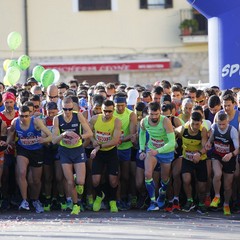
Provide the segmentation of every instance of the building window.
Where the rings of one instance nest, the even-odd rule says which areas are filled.
[[[111,10],[111,0],[79,0],[79,11],[86,11],[103,10]]]
[[[173,8],[173,0],[140,0],[140,9],[148,9],[165,8]]]

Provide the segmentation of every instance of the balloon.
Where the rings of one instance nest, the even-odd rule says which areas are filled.
[[[43,87],[47,87],[53,83],[54,79],[54,72],[52,70],[48,69],[46,70],[44,70],[41,75],[41,82]]]
[[[8,45],[11,50],[15,50],[21,45],[22,39],[21,34],[17,32],[11,32],[8,36],[7,41]]]
[[[7,60],[4,60],[3,64],[3,68],[6,72],[8,68],[11,61],[10,59],[6,59]]]
[[[19,57],[18,60],[18,64],[21,70],[26,70],[30,65],[30,60],[29,56],[25,55],[23,55]]]
[[[3,79],[3,82],[5,86],[10,86],[11,85],[6,75],[5,75]]]
[[[10,64],[9,62],[8,68],[13,67],[13,66],[19,68],[20,71],[20,68],[18,64],[18,61],[16,60],[10,60]]]
[[[33,69],[32,74],[35,79],[39,82],[41,82],[41,75],[45,69],[43,66],[39,65],[37,67],[36,65]]]
[[[52,70],[54,74],[54,79],[53,84],[54,84],[58,82],[60,78],[60,74],[58,70],[56,69],[52,69]]]
[[[13,66],[9,68],[8,69],[6,75],[6,77],[11,85],[13,85],[19,80],[21,73],[19,69],[20,68],[18,68],[14,66]]]

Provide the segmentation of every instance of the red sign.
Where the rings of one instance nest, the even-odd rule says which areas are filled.
[[[156,60],[154,61],[125,62],[121,62],[103,63],[84,63],[62,64],[41,64],[44,68],[49,69],[49,68],[53,69],[57,69],[60,72],[93,72],[97,71],[102,72],[111,72],[115,71],[119,72],[126,71],[157,71],[170,69],[170,60]]]

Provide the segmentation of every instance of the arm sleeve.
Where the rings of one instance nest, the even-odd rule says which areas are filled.
[[[139,138],[139,142],[140,150],[144,150],[143,151],[145,150],[146,140],[146,130],[143,130],[141,127],[140,129]]]
[[[235,149],[238,149],[239,147],[239,139],[238,132],[233,126],[230,133],[230,135],[234,145]]]
[[[176,141],[175,138],[175,134],[173,133],[167,133],[168,143],[167,142],[164,146],[157,149],[158,153],[168,153],[172,151],[174,151]]]

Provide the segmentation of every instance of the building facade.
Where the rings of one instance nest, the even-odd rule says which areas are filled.
[[[112,82],[121,82],[129,85],[140,84],[144,85],[165,79],[172,83],[179,82],[186,86],[188,82],[195,83],[199,81],[208,82],[208,48],[206,27],[200,15],[193,10],[186,0],[60,0],[13,0],[9,1],[3,0],[0,4],[0,12],[1,18],[0,63],[7,58],[15,59],[25,53],[31,57],[31,66],[28,72],[22,74],[21,81],[25,81],[26,77],[30,75],[33,67],[40,64],[46,68],[58,69],[61,75],[60,81],[67,81],[73,78],[79,79],[79,81],[86,80],[93,84],[99,81]],[[9,50],[6,41],[8,34],[13,31],[19,31],[24,39],[21,46],[13,52]],[[183,19],[198,19],[198,28],[196,32],[192,32],[189,36],[185,36],[179,27]],[[1,67],[0,73],[1,79],[5,74]]]

